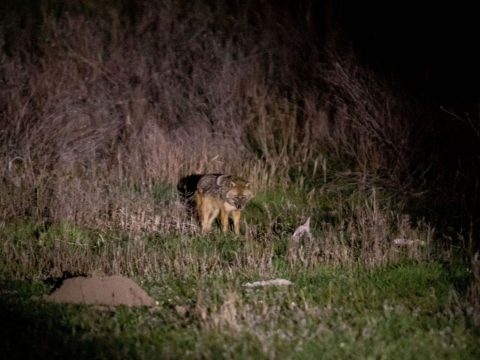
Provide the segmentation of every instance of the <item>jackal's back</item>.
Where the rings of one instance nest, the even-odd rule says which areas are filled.
[[[204,174],[199,180],[197,186],[197,191],[206,195],[211,195],[209,196],[225,199],[226,194],[228,191],[228,181],[224,181],[232,176],[221,174]]]

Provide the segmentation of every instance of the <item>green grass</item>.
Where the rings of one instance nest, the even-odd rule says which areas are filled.
[[[392,198],[380,191],[354,191],[350,188],[326,184],[318,190],[260,191],[245,210],[246,234],[239,238],[230,233],[223,235],[217,228],[211,235],[202,235],[194,230],[128,230],[110,226],[105,229],[77,225],[67,222],[56,223],[20,221],[0,225],[0,272],[0,353],[12,358],[147,359],[222,359],[367,359],[371,358],[388,359],[474,359],[480,357],[480,330],[470,316],[468,291],[473,275],[463,259],[434,250],[428,230],[409,223],[403,217],[393,215]],[[154,309],[133,309],[122,307],[106,311],[94,307],[48,303],[42,298],[53,290],[53,280],[65,273],[78,274],[123,274],[136,280],[159,304]],[[310,215],[312,219],[312,240],[304,239],[296,250],[297,261],[290,259],[292,231]],[[159,185],[150,193],[155,206],[176,208],[173,190]],[[247,289],[243,286],[246,282],[283,277],[293,282],[291,287]],[[425,247],[398,249],[388,244],[396,236],[424,240]]]
[[[160,303],[156,309],[135,309],[121,308],[116,311],[101,311],[87,306],[55,305],[42,301],[42,296],[50,292],[51,288],[39,282],[19,282],[3,281],[1,285],[1,347],[10,354],[57,357],[71,355],[77,358],[264,358],[395,358],[400,359],[423,358],[478,358],[480,351],[478,345],[479,329],[470,323],[464,312],[465,292],[463,285],[455,286],[467,281],[469,274],[466,268],[456,267],[454,279],[451,269],[437,263],[418,264],[407,263],[381,269],[347,269],[324,267],[308,272],[297,271],[288,277],[295,283],[291,288],[267,288],[248,290],[242,286],[244,274],[212,274],[202,279],[189,276],[182,278],[166,276],[157,281],[144,282],[144,287]],[[185,306],[188,310],[186,315],[177,314],[174,306]]]

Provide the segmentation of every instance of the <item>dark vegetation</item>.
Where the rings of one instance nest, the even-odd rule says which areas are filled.
[[[29,340],[40,352],[103,357],[193,357],[306,357],[321,353],[327,358],[347,357],[349,353],[390,358],[394,354],[406,358],[438,350],[439,357],[473,357],[477,354],[480,288],[479,237],[480,134],[477,81],[479,76],[469,23],[444,10],[430,25],[442,29],[442,17],[460,25],[439,40],[423,20],[430,13],[417,7],[407,28],[380,4],[360,9],[349,2],[137,1],[3,1],[0,7],[0,266],[3,350],[13,352]],[[181,201],[184,176],[208,172],[235,173],[251,180],[257,193],[246,209],[242,240],[216,234],[209,237],[199,236],[198,226]],[[99,316],[98,310],[45,304],[40,300],[62,276],[125,273],[142,282],[161,305],[156,311],[124,309]],[[241,284],[258,278],[286,277],[295,283],[293,289],[244,292]],[[313,236],[291,251],[290,234],[310,216]],[[410,245],[398,248],[394,239],[407,239]],[[186,317],[175,312],[176,306],[188,308]],[[43,324],[53,335],[43,342]],[[446,43],[452,52],[440,51]],[[17,337],[31,323],[28,331]]]

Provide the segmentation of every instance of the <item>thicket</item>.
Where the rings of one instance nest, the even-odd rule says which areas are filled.
[[[105,205],[119,200],[112,192],[116,184],[149,188],[159,182],[174,185],[182,175],[214,171],[237,172],[249,177],[260,187],[291,184],[322,167],[339,166],[364,180],[377,175],[395,177],[406,170],[410,155],[410,130],[406,124],[405,105],[372,73],[358,65],[352,55],[322,54],[312,45],[312,33],[286,21],[279,23],[273,8],[249,5],[209,5],[205,2],[188,2],[114,6],[107,2],[85,2],[78,4],[51,2],[17,14],[4,19],[1,30],[2,52],[1,140],[2,216],[7,219],[25,214],[66,219],[97,218],[107,211]]]

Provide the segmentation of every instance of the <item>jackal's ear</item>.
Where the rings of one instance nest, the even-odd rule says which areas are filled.
[[[227,181],[230,176],[226,175],[221,175],[217,177],[216,181],[216,185],[219,186],[220,186],[226,182],[224,181]]]

